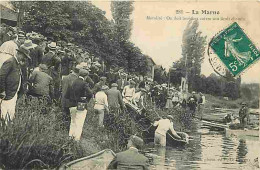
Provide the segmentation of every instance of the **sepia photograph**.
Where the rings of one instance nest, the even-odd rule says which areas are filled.
[[[237,1],[227,0],[189,0],[185,1],[175,0],[139,0],[113,1],[109,0],[53,1],[27,1],[5,0],[0,2],[0,169],[27,169],[92,170],[167,170],[260,170],[260,150],[259,131],[260,61],[260,0]]]

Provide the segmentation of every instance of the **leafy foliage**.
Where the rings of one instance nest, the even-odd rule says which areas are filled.
[[[130,20],[130,16],[133,10],[133,1],[112,2],[111,8],[114,20],[110,21],[105,17],[105,12],[101,10],[89,2],[87,1],[29,1],[23,2],[11,2],[16,8],[25,12],[22,23],[22,29],[26,32],[30,32],[32,31],[40,33],[53,41],[57,41],[62,40],[66,42],[74,43],[84,49],[91,54],[102,59],[108,68],[111,66],[121,66],[128,70],[132,68],[139,73],[146,71],[147,65],[146,56],[142,54],[141,50],[128,40],[131,35],[131,31],[132,21]]]

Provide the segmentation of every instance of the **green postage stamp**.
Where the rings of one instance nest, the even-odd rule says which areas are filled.
[[[214,37],[209,45],[231,73],[234,75],[232,76],[237,76],[259,59],[260,55],[260,53],[256,47],[247,36],[241,28],[235,21],[234,23]]]

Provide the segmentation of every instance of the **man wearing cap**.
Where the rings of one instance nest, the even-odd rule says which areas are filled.
[[[123,170],[127,169],[144,170],[148,170],[149,165],[149,161],[148,158],[138,152],[138,150],[142,147],[144,142],[143,141],[140,137],[133,135],[132,135],[128,141],[127,148],[128,146],[128,150],[121,152],[117,153],[116,156],[111,162],[108,167],[108,169],[118,169]]]
[[[102,86],[106,85],[106,82],[107,78],[105,77],[100,77],[100,81],[97,83],[95,85],[93,89],[93,92],[96,93],[99,91],[100,91]]]
[[[89,84],[85,81],[85,77],[90,73],[87,70],[81,69],[79,71],[79,76],[78,78],[74,80],[70,89],[71,90],[69,94],[70,106],[71,121],[70,125],[69,136],[74,137],[76,141],[79,141],[82,133],[82,130],[86,116],[87,112],[87,107],[86,109],[87,104],[90,100],[92,97],[92,92],[88,85]]]
[[[188,98],[187,103],[188,106],[191,112],[191,114],[194,118],[195,114],[195,113],[197,105],[197,100],[196,93],[197,92],[193,91],[191,96]]]
[[[23,31],[19,31],[18,36],[18,41],[17,39],[16,43],[19,48],[25,41],[25,37],[26,39],[25,34]]]
[[[94,108],[99,117],[99,121],[98,123],[99,127],[104,127],[103,123],[104,119],[104,114],[106,110],[107,114],[109,112],[107,96],[106,94],[109,88],[108,86],[104,85],[100,88],[102,89],[96,93],[95,96],[95,103]]]
[[[107,91],[108,105],[111,108],[113,108],[118,111],[118,110],[121,106],[122,111],[125,107],[123,101],[121,92],[118,90],[117,89],[118,85],[116,83],[112,83],[111,87],[112,88]]]
[[[173,136],[178,139],[182,139],[181,138],[176,132],[173,127],[173,121],[172,123],[173,117],[171,115],[167,115],[167,118],[162,118],[158,121],[155,121],[153,125],[156,126],[157,126],[157,128],[155,132],[154,142],[155,144],[163,146],[163,147],[166,146],[166,135],[167,131],[170,131]]]
[[[50,97],[52,100],[53,96],[53,79],[48,74],[48,69],[46,65],[44,64],[40,64],[39,67],[39,72],[38,70],[34,70],[32,73],[32,74],[29,79],[30,84],[31,82],[32,87],[28,93],[36,97],[44,97],[42,96]]]
[[[240,125],[242,129],[245,129],[246,125],[247,127],[247,122],[248,124],[250,120],[249,119],[249,111],[246,103],[244,102],[243,101],[241,105],[242,105],[239,111],[239,115]],[[245,120],[246,119],[248,120]]]
[[[133,99],[133,97],[135,93],[135,83],[132,79],[130,82],[130,85],[124,87],[122,94],[123,98],[123,101],[126,103],[130,102],[131,103]]]
[[[1,118],[5,119],[7,122],[7,120],[11,120],[13,119],[15,115],[15,111],[16,103],[18,96],[22,90],[22,84],[21,67],[24,66],[27,61],[27,59],[30,59],[29,54],[29,50],[23,47],[21,47],[17,50],[17,54],[4,62],[0,70],[0,92],[2,101],[1,106]]]

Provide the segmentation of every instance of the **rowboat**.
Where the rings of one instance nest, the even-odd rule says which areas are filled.
[[[149,143],[154,142],[154,137],[155,131],[157,127],[154,127],[149,119],[142,114],[142,110],[141,112],[137,107],[130,103],[126,103],[125,105],[130,115],[130,117],[132,117],[139,127],[143,132],[143,139],[145,143]],[[175,146],[184,145],[189,143],[189,136],[187,133],[183,132],[176,132],[181,138],[182,139],[178,139],[173,136],[170,132],[167,132],[166,138],[166,142],[167,146]]]
[[[68,163],[59,168],[61,170],[95,170],[102,170],[107,169],[108,166],[112,160],[113,160],[116,155],[113,151],[109,149],[106,149],[99,152],[86,157],[81,158]]]

